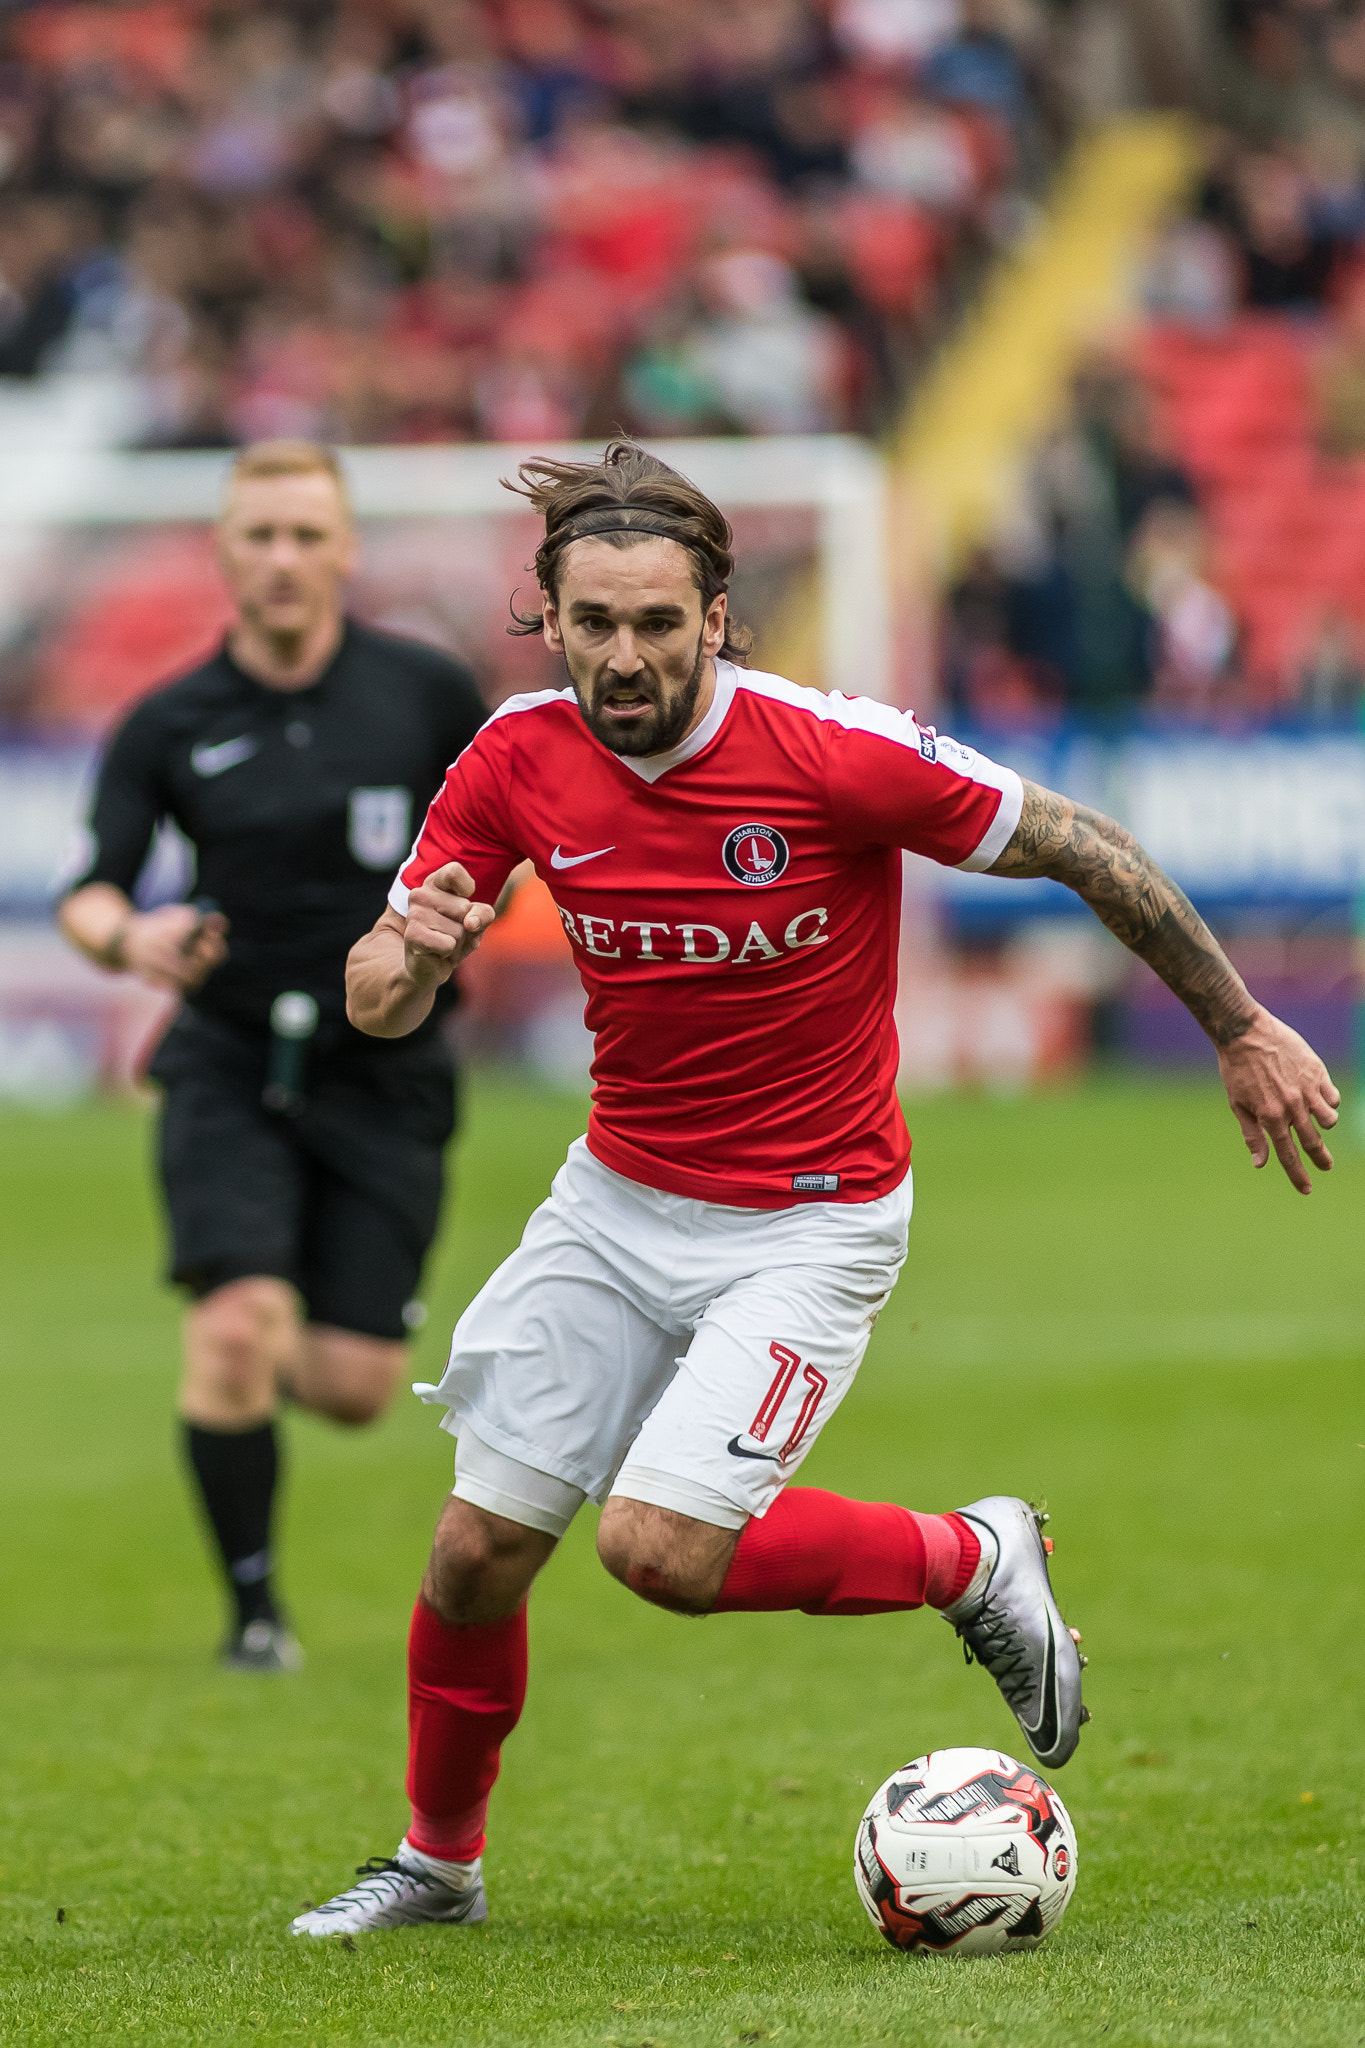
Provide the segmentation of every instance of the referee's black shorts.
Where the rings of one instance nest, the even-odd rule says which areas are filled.
[[[415,1042],[346,1040],[338,1049],[310,1054],[302,1109],[295,1117],[276,1114],[262,1107],[269,1039],[186,1008],[158,1048],[148,1072],[164,1089],[159,1155],[171,1238],[170,1277],[198,1298],[233,1279],[278,1276],[298,1289],[309,1321],[385,1340],[405,1336],[404,1310],[413,1297],[439,1215],[443,1181],[443,1153],[456,1121],[455,1081],[450,1056],[438,1037],[424,1033]]]

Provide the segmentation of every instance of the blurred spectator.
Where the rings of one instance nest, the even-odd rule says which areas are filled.
[[[962,20],[961,0],[834,0],[833,21],[836,40],[855,58],[877,66],[917,66],[956,35]]]
[[[1240,299],[1241,275],[1229,238],[1207,221],[1178,219],[1166,224],[1146,262],[1142,287],[1143,308],[1154,318],[1185,322],[1195,326],[1219,327],[1230,317]]]
[[[1360,621],[1350,619],[1335,607],[1329,607],[1312,623],[1308,646],[1297,675],[1299,705],[1312,716],[1330,720],[1358,714],[1365,694],[1365,649]]]
[[[1028,88],[1019,52],[1002,27],[1002,10],[995,0],[963,0],[958,31],[930,54],[921,74],[925,89],[946,103],[978,108],[994,115],[1013,128],[1022,123],[1028,113]]]
[[[980,0],[440,0],[137,0],[119,6],[58,0],[0,16],[0,374],[31,376],[49,365],[118,369],[141,380],[148,442],[184,446],[259,433],[321,433],[390,440],[594,431],[617,423],[739,431],[884,422],[936,316],[942,281],[991,204],[1017,180],[1014,132],[1030,109],[1027,49],[1036,11],[1062,0],[1013,0],[1010,16]]]
[[[759,250],[738,249],[712,259],[699,274],[702,315],[684,335],[673,359],[700,403],[701,416],[725,430],[753,433],[813,432],[833,429],[844,423],[846,351],[835,321],[801,303],[794,272],[780,258]]]
[[[1207,538],[1204,523],[1194,506],[1168,497],[1152,500],[1134,533],[1128,557],[1129,581],[1156,623],[1154,690],[1157,701],[1185,714],[1207,714],[1215,708],[1220,687],[1228,678],[1236,644],[1236,623],[1230,607],[1206,577]]]
[[[96,217],[88,202],[63,195],[37,192],[0,200],[0,375],[32,377],[51,360],[54,349],[96,297],[107,292],[109,279],[98,255]]]
[[[888,96],[876,115],[859,130],[850,156],[858,180],[871,189],[948,213],[965,209],[977,189],[977,169],[964,125],[944,109],[909,95]]]
[[[1156,439],[1150,406],[1139,379],[1123,361],[1101,354],[1084,364],[1075,378],[1071,416],[1041,450],[1032,481],[1034,531],[1045,536],[1046,569],[1033,578],[1054,643],[1068,646],[1067,701],[1078,711],[1108,714],[1132,705],[1150,692],[1154,678],[1153,615],[1129,578],[1130,547],[1136,530],[1154,505],[1191,506],[1195,495],[1189,475]],[[1063,633],[1060,622],[1069,604],[1072,613]]]
[[[1232,220],[1245,271],[1244,298],[1249,307],[1278,308],[1320,305],[1326,296],[1336,255],[1336,238],[1315,222],[1309,183],[1300,167],[1283,153],[1266,151],[1246,154],[1238,165],[1231,203]]]
[[[1349,277],[1340,296],[1337,320],[1323,347],[1317,366],[1317,390],[1320,443],[1325,453],[1342,460],[1365,452],[1365,268],[1357,268]]]
[[[1038,652],[1050,639],[1037,614],[1027,580],[1010,577],[993,549],[979,548],[949,591],[946,609],[943,656],[946,693],[954,711],[986,724],[1037,723],[1061,704],[1065,693],[1068,647],[1058,645],[1056,632],[1049,652]],[[1060,638],[1065,641],[1074,608],[1064,593]]]

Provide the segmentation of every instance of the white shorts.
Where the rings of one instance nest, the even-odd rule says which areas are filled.
[[[455,1328],[449,1362],[439,1385],[414,1388],[422,1399],[448,1405],[443,1427],[458,1437],[455,1494],[525,1525],[560,1535],[584,1499],[623,1495],[733,1529],[766,1512],[850,1387],[905,1256],[912,1199],[911,1176],[886,1197],[860,1204],[810,1204],[773,1211],[742,1209],[666,1194],[626,1179],[597,1161],[579,1138],[514,1251],[471,1303]]]

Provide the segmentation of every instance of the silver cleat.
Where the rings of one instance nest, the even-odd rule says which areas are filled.
[[[958,1511],[974,1529],[981,1541],[981,1559],[970,1585],[943,1615],[963,1641],[968,1661],[978,1661],[994,1677],[1039,1763],[1054,1769],[1066,1763],[1076,1749],[1080,1726],[1089,1716],[1081,1701],[1081,1659],[1076,1648],[1080,1636],[1065,1626],[1052,1595],[1041,1528],[1047,1517],[1017,1497],[991,1496]]]
[[[402,1843],[395,1857],[373,1857],[356,1871],[359,1882],[318,1907],[307,1909],[292,1921],[289,1932],[297,1936],[341,1936],[421,1924],[477,1924],[487,1919],[487,1902],[478,1861],[471,1865],[470,1882],[457,1890],[406,1857]]]

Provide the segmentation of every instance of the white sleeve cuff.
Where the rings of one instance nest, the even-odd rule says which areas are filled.
[[[989,869],[1002,852],[1017,828],[1022,813],[1023,785],[1020,776],[1010,768],[999,768],[1001,797],[995,817],[974,852],[958,864],[960,871],[978,873]]]
[[[409,912],[410,891],[400,876],[396,878],[389,891],[387,901],[397,914],[406,918]]]

